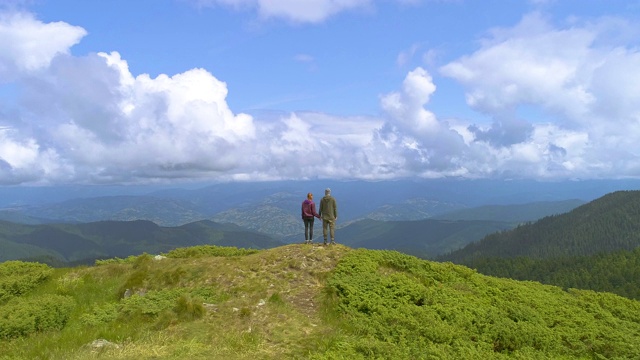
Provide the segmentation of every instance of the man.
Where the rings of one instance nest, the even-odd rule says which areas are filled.
[[[319,213],[322,219],[323,223],[323,229],[324,245],[327,245],[328,233],[328,229],[332,245],[335,244],[335,223],[337,220],[337,204],[335,198],[331,196],[331,191],[329,187],[325,191],[325,196],[321,200],[319,209]]]
[[[314,217],[320,218],[320,215],[316,211],[315,204],[313,200],[313,196],[312,192],[307,194],[307,199],[304,200],[301,207],[301,213],[302,219],[304,223],[305,229],[305,244],[309,244],[313,243],[313,233]]]

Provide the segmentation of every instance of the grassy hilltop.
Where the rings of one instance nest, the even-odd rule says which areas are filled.
[[[12,261],[0,264],[0,359],[444,359],[640,359],[640,302],[615,295],[484,276],[466,267],[423,260],[393,251],[354,249],[340,245],[328,248],[295,244],[264,250],[203,246],[175,249],[159,258],[149,255],[101,261],[94,266],[56,269],[41,264]]]

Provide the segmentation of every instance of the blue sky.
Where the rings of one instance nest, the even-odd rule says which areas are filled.
[[[145,183],[326,178],[347,179],[437,178],[443,177],[555,179],[640,177],[640,24],[640,1],[506,0],[116,0],[4,0],[0,6],[0,184]]]

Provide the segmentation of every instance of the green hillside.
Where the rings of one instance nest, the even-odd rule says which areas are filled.
[[[327,247],[300,245],[288,245],[267,250],[250,250],[210,246],[182,248],[167,252],[165,257],[142,256],[102,261],[95,266],[53,269],[45,265],[12,261],[0,264],[0,359],[335,359],[640,359],[640,302],[605,293],[563,289],[538,283],[488,277],[462,266],[423,260],[394,251],[354,250],[342,245]]]
[[[515,224],[497,221],[466,221],[434,220],[430,219],[414,221],[379,221],[367,219],[355,222],[337,231],[336,236],[340,242],[351,247],[381,250],[395,250],[423,258],[433,258],[441,254],[458,249],[491,233],[513,228]]]
[[[522,256],[539,259],[567,256],[588,256],[604,252],[634,249],[640,245],[640,191],[618,191],[601,197],[564,214],[545,217],[535,222],[519,226],[512,230],[488,235],[480,241],[469,245],[441,258],[458,263],[464,263],[473,259],[492,257],[506,258]]]
[[[282,245],[282,243],[273,239],[266,235],[250,231],[233,224],[220,224],[206,220],[175,227],[162,227],[150,221],[139,220],[135,221],[103,221],[79,224],[58,224],[26,225],[0,221],[0,243],[4,245],[0,254],[0,261],[15,260],[35,260],[50,264],[91,264],[97,259],[138,255],[146,252],[156,254],[169,251],[176,248],[199,245],[208,245],[231,246],[245,248],[268,248]]]

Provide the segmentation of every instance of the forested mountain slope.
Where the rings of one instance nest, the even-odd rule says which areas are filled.
[[[587,256],[558,257],[546,259],[534,259],[525,257],[509,258],[489,258],[475,259],[464,264],[484,274],[521,280],[532,280],[565,288],[576,288],[610,292],[632,299],[640,300],[640,247],[630,251],[624,250]]]
[[[489,235],[481,241],[439,258],[441,260],[448,260],[474,268],[484,274],[522,280],[533,280],[566,288],[577,288],[611,292],[616,294],[635,299],[640,299],[640,235],[640,191],[620,191],[603,196],[566,214],[544,218],[535,223],[521,226],[513,230]]]
[[[474,259],[492,257],[505,258],[523,256],[531,258],[549,258],[567,256],[585,256],[621,250],[632,250],[640,245],[640,191],[617,191],[592,201],[564,214],[546,217],[533,223],[522,225],[512,230],[488,235],[480,241],[453,252],[440,258],[458,263],[465,263]]]

